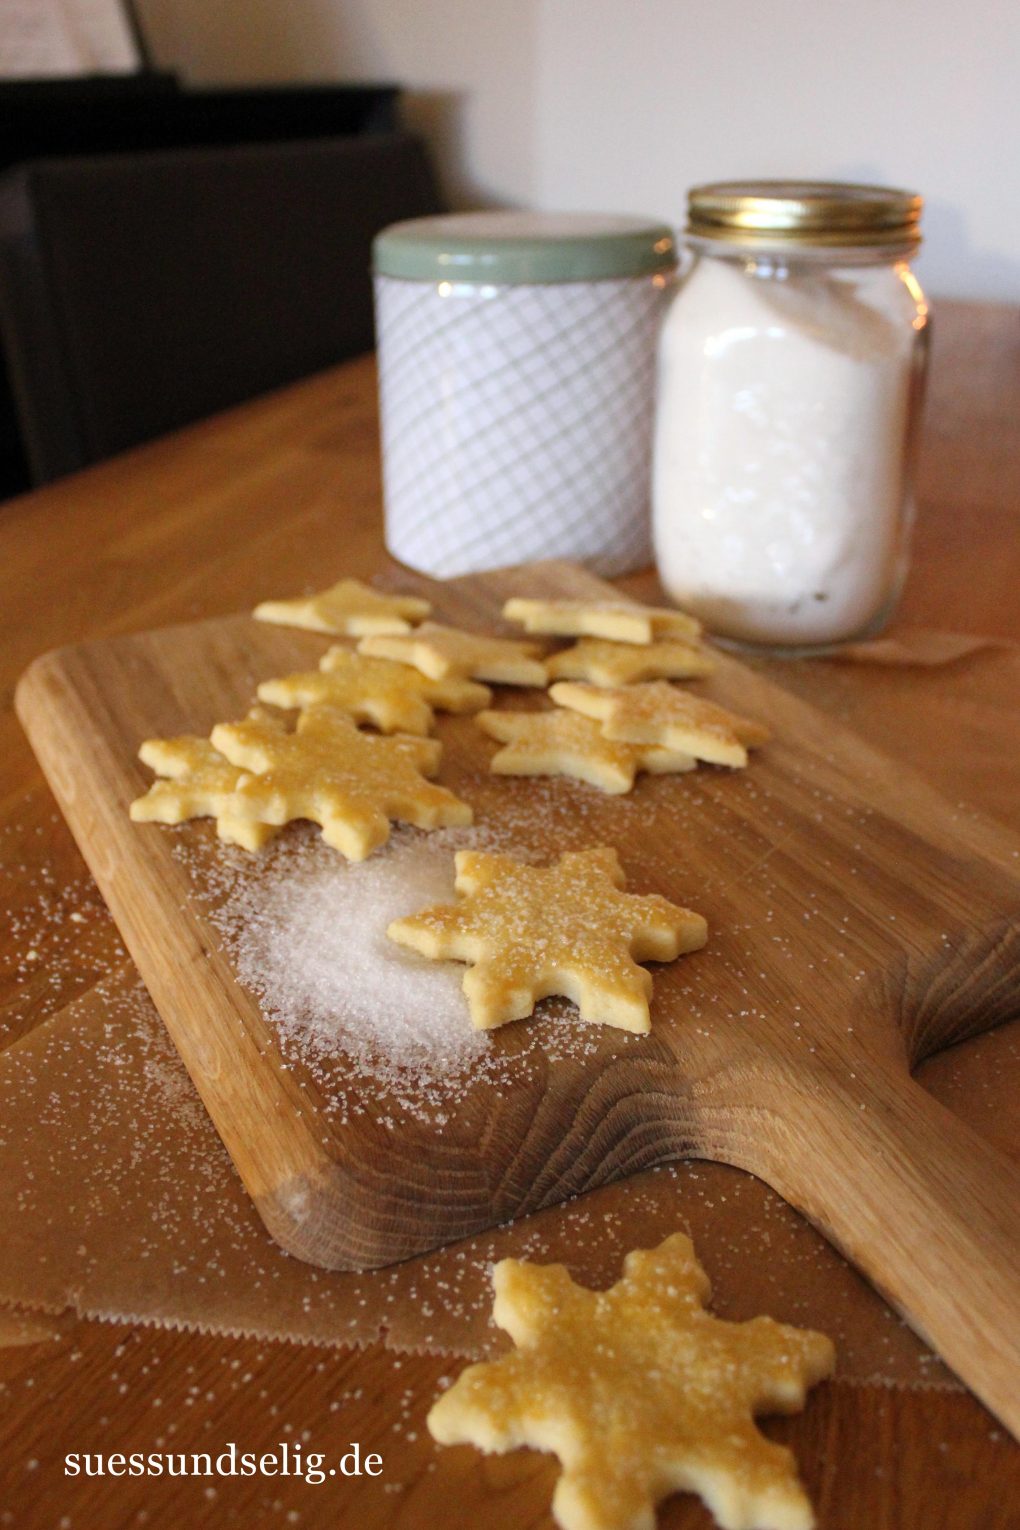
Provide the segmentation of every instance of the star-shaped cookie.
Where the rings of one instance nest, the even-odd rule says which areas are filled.
[[[507,745],[492,758],[489,769],[496,774],[519,776],[569,776],[586,782],[612,795],[631,791],[638,770],[656,774],[671,774],[694,770],[696,763],[692,756],[655,745],[637,745],[615,742],[605,737],[597,723],[575,712],[559,709],[537,712],[480,712],[475,720],[485,733]]]
[[[685,679],[706,676],[716,668],[715,662],[704,648],[677,641],[661,641],[644,645],[593,638],[583,638],[573,646],[551,656],[547,661],[547,671],[551,680],[583,680],[602,686],[619,686],[658,679]]]
[[[391,923],[388,936],[432,959],[455,959],[472,964],[462,980],[473,1027],[487,1030],[530,1015],[539,999],[556,993],[576,1002],[582,1019],[642,1034],[650,1029],[651,975],[637,963],[650,960],[666,962],[706,944],[707,926],[702,916],[657,897],[624,893],[625,878],[614,848],[602,847],[563,854],[555,865],[542,867],[521,863],[506,855],[461,851],[455,856],[458,904],[437,906]]]
[[[506,1259],[494,1266],[494,1321],[511,1336],[516,1349],[494,1361],[469,1366],[432,1407],[426,1423],[441,1444],[471,1443],[488,1452],[505,1452],[524,1445],[554,1452],[564,1468],[553,1495],[552,1510],[563,1530],[653,1530],[655,1505],[676,1490],[698,1493],[723,1530],[810,1530],[815,1521],[791,1451],[763,1437],[754,1423],[758,1413],[794,1413],[804,1406],[806,1390],[832,1373],[835,1352],[827,1336],[760,1317],[739,1324],[718,1319],[704,1309],[711,1287],[687,1236],[677,1232],[653,1250],[628,1253],[622,1278],[606,1292],[576,1286],[564,1267]]]
[[[697,759],[738,768],[747,764],[747,749],[764,743],[770,735],[765,727],[662,680],[619,688],[607,688],[579,682],[557,682],[548,692],[555,703],[600,721],[606,738],[635,743],[652,743],[689,753]]]
[[[217,726],[212,732],[212,745],[245,772],[233,797],[233,811],[278,826],[300,817],[320,824],[325,841],[353,861],[362,860],[389,838],[391,818],[426,829],[471,823],[471,808],[447,790],[424,779],[437,771],[442,747],[438,740],[398,735],[385,737],[360,731],[347,713],[321,705],[301,713],[295,733],[282,735],[258,719]]]
[[[406,633],[416,623],[428,616],[431,609],[429,602],[416,597],[382,594],[356,579],[344,579],[328,589],[311,596],[285,600],[266,600],[255,607],[254,616],[261,621],[336,635],[359,636],[372,633]]]
[[[131,803],[129,811],[132,821],[179,824],[197,817],[214,816],[219,839],[257,852],[279,832],[277,828],[250,818],[237,816],[233,810],[235,790],[244,772],[219,753],[207,739],[183,734],[174,738],[145,740],[139,750],[139,758],[160,777],[143,796]],[[267,728],[282,733],[284,724],[258,709],[251,714]]]
[[[491,637],[427,621],[414,632],[399,637],[381,636],[363,638],[358,645],[359,652],[398,661],[415,667],[423,674],[433,679],[466,678],[500,684],[544,687],[547,683],[545,664],[538,656],[542,650],[535,644]]]
[[[385,659],[373,658],[336,646],[321,659],[319,671],[301,672],[259,684],[258,699],[285,708],[303,708],[324,704],[343,710],[358,722],[370,724],[381,731],[426,735],[431,731],[435,709],[459,713],[477,711],[491,702],[491,692],[482,685],[459,679],[432,681],[411,667]]]
[[[513,598],[504,603],[503,614],[506,619],[523,625],[527,632],[563,636],[590,636],[636,644],[648,644],[661,638],[696,639],[702,631],[701,623],[689,614],[670,608],[657,608],[624,601],[549,600]]]

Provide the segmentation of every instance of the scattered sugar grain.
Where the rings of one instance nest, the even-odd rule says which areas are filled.
[[[385,931],[393,919],[435,903],[455,900],[451,846],[438,847],[425,838],[396,839],[383,856],[352,866],[331,851],[281,857],[279,871],[253,885],[239,884],[223,910],[240,981],[258,995],[264,1010],[284,1034],[303,1041],[312,1051],[334,1056],[339,1047],[363,1070],[396,1082],[412,1071],[426,1082],[468,1064],[486,1051],[488,1038],[471,1028],[461,987],[463,967],[428,961],[389,940]]]

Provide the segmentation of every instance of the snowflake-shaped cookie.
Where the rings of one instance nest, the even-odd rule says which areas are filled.
[[[409,666],[385,659],[372,658],[338,646],[333,648],[321,659],[319,671],[301,672],[259,684],[258,699],[285,708],[305,708],[326,703],[348,713],[357,722],[371,724],[381,731],[426,735],[431,731],[435,709],[458,713],[475,712],[492,701],[488,688],[463,679],[431,680]]]
[[[472,822],[470,805],[424,778],[437,771],[442,747],[438,740],[400,735],[384,737],[359,731],[349,715],[322,705],[302,712],[294,734],[283,734],[258,719],[215,727],[211,736],[214,747],[245,772],[234,793],[234,810],[263,822],[280,825],[303,817],[321,825],[325,841],[353,861],[362,860],[389,838],[391,818],[426,829]]]
[[[403,633],[430,614],[429,602],[416,597],[382,594],[356,579],[344,579],[328,589],[311,596],[285,600],[271,600],[260,603],[253,613],[260,621],[336,635],[360,636],[371,633]]]
[[[579,682],[558,682],[549,689],[554,702],[600,721],[606,738],[635,743],[654,743],[689,753],[697,759],[738,768],[747,764],[747,748],[763,744],[770,736],[766,727],[663,681],[616,688],[607,688]]]
[[[517,597],[507,601],[502,612],[506,619],[523,625],[527,632],[563,636],[590,636],[637,644],[649,644],[660,638],[696,639],[702,631],[701,623],[694,617],[676,609],[651,607],[624,601],[543,600]]]
[[[612,795],[631,791],[638,770],[656,774],[671,774],[691,771],[697,763],[690,755],[653,745],[637,745],[615,742],[605,737],[597,723],[578,713],[560,709],[537,712],[481,712],[475,720],[487,735],[506,744],[491,760],[490,769],[496,774],[519,776],[569,776],[587,782]]]
[[[431,1408],[427,1427],[440,1444],[471,1443],[490,1453],[526,1446],[553,1451],[563,1466],[551,1506],[563,1530],[653,1530],[655,1504],[677,1490],[697,1492],[724,1530],[808,1530],[815,1523],[791,1451],[764,1438],[753,1421],[758,1413],[794,1413],[804,1406],[806,1389],[832,1373],[834,1350],[827,1336],[760,1317],[742,1324],[720,1320],[705,1310],[711,1287],[687,1236],[677,1232],[653,1250],[629,1253],[622,1278],[606,1292],[576,1286],[563,1265],[535,1265],[507,1258],[495,1266],[493,1318],[511,1337],[517,1348],[496,1361],[469,1366]]]
[[[436,679],[459,677],[501,684],[544,687],[547,683],[547,673],[536,644],[487,636],[427,621],[412,633],[397,637],[381,636],[362,639],[358,646],[360,653],[391,659],[413,666],[426,676]]]
[[[205,738],[183,735],[172,738],[146,740],[139,749],[139,758],[160,777],[146,793],[130,805],[130,818],[136,822],[155,822],[175,825],[199,817],[214,816],[219,839],[257,852],[279,832],[274,826],[235,814],[234,794],[244,771],[231,763]],[[282,733],[283,724],[256,708],[251,715],[267,728]]]
[[[552,680],[583,680],[602,686],[620,686],[657,679],[687,679],[709,675],[715,668],[715,662],[704,648],[677,641],[663,641],[644,645],[583,637],[575,645],[552,656],[547,660],[547,673]]]
[[[530,1015],[539,999],[556,993],[576,1002],[582,1019],[642,1034],[650,1029],[649,1003],[653,980],[639,961],[670,961],[705,944],[708,930],[704,918],[657,895],[641,896],[624,893],[625,877],[614,848],[600,847],[586,851],[564,853],[555,865],[544,867],[521,863],[508,856],[461,850],[455,857],[458,904],[436,906],[390,924],[388,936],[430,958],[459,960],[472,964],[462,982],[474,1028],[489,1029]]]

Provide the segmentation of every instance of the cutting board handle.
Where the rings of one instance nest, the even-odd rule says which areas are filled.
[[[891,1068],[834,1088],[797,1090],[790,1125],[797,1138],[767,1178],[786,1198],[803,1210],[862,1272],[1014,1435],[1020,1438],[1020,1165],[950,1113],[908,1076]]]

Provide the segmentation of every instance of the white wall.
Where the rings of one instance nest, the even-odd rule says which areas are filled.
[[[534,96],[534,51],[539,0],[316,0],[139,0],[139,15],[157,63],[178,69],[188,80],[206,82],[273,81],[293,79],[397,82],[410,88],[404,118],[431,139],[446,195],[455,206],[531,202],[537,182],[535,154],[539,108]]]
[[[918,271],[934,292],[1020,299],[1020,4],[1006,0],[807,0],[548,0],[541,9],[537,200],[576,209],[597,204],[682,218],[684,188],[701,180],[755,176],[784,176],[878,181],[917,189],[926,196],[925,245]]]
[[[157,57],[197,80],[318,78],[399,80],[411,88],[410,116],[436,144],[448,192],[459,205],[506,202],[546,207],[630,210],[682,220],[685,187],[699,180],[741,176],[786,175],[875,180],[911,186],[927,195],[926,240],[919,272],[934,293],[1020,300],[1020,4],[1010,0],[832,0],[554,0],[141,0],[142,15]]]

